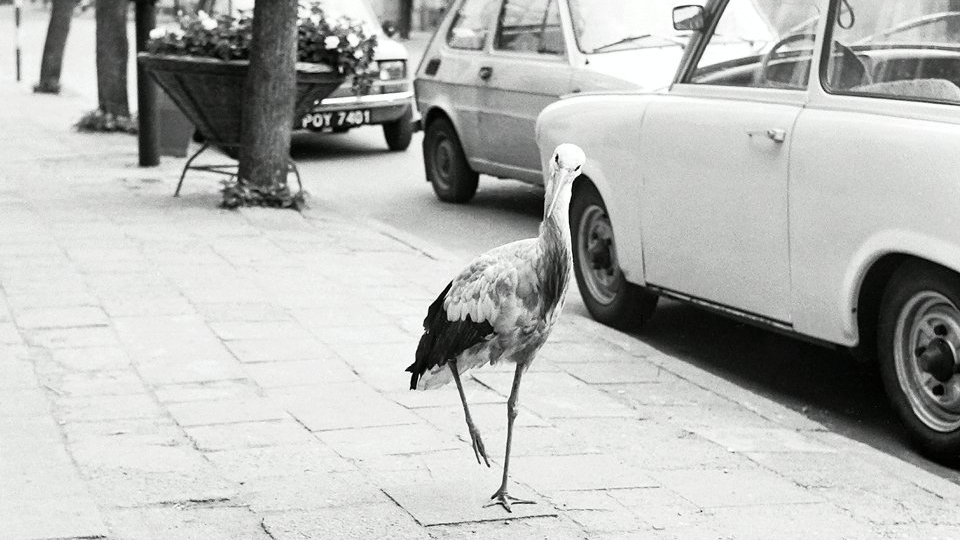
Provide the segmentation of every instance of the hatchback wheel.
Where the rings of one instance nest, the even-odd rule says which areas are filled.
[[[423,144],[423,153],[427,178],[431,183],[438,198],[444,202],[463,203],[467,202],[475,195],[478,184],[478,174],[470,168],[453,125],[445,118],[438,118],[427,126]]]
[[[388,146],[391,151],[402,151],[407,149],[410,144],[413,134],[412,111],[409,107],[404,115],[394,121],[383,124],[383,133]]]
[[[920,448],[936,459],[954,461],[960,458],[960,362],[958,358],[960,341],[960,277],[943,268],[922,262],[908,262],[895,272],[883,297],[878,330],[878,349],[882,379],[894,408],[907,427],[911,437]]]
[[[594,187],[587,184],[576,187],[571,204],[570,213],[575,277],[586,306],[595,319],[605,324],[620,328],[639,328],[652,316],[659,297],[644,288],[627,282],[618,264],[616,244],[611,223],[604,202]]]

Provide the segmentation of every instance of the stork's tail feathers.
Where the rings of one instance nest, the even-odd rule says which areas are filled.
[[[430,306],[423,323],[424,329],[415,354],[415,361],[405,369],[411,373],[410,384],[410,389],[415,391],[419,379],[431,368],[440,362],[432,358],[438,336],[438,332],[431,332],[431,327],[436,326],[438,321],[446,318],[443,309],[444,298],[452,285],[452,280]]]
[[[411,373],[410,382],[410,389],[413,390],[417,389],[417,385],[419,380],[427,370],[429,353],[433,346],[433,337],[426,331],[421,337],[415,355],[415,360],[411,365],[406,368],[406,371]]]
[[[468,314],[463,320],[449,321],[443,306],[445,298],[453,282],[450,282],[428,309],[428,313],[424,321],[424,333],[419,342],[415,355],[415,361],[405,370],[411,373],[410,382],[410,389],[430,389],[444,385],[453,379],[452,374],[447,366],[448,361],[456,359],[470,348],[491,338],[494,334],[493,328],[488,321],[474,322]],[[458,365],[461,371],[467,369],[467,365]]]

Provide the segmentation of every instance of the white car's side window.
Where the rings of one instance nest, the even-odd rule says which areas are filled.
[[[810,69],[816,30],[820,15],[816,0],[730,0],[721,14],[715,30],[711,36],[689,81],[693,83],[732,86],[797,89],[806,89]]]
[[[842,0],[832,15],[829,55],[826,62],[824,85],[829,92],[884,98],[960,103],[960,0]]]
[[[557,0],[505,0],[501,11],[495,43],[495,49],[517,52],[560,55],[564,53],[564,41]]]
[[[498,12],[500,4],[499,0],[466,0],[460,7],[456,14],[446,37],[447,43],[450,47],[471,50],[482,50],[485,46],[491,24]]]

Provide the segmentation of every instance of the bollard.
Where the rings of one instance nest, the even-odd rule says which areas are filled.
[[[139,166],[144,167],[159,166],[159,129],[156,105],[157,87],[142,67],[138,61],[137,66],[138,133]],[[156,25],[155,0],[136,0],[135,13],[136,41],[136,49],[137,53],[145,51],[150,32]]]
[[[23,1],[21,0],[15,0],[14,5],[14,16],[15,24],[14,39],[15,49],[16,81],[20,82],[22,77],[21,68],[21,57],[20,36],[21,16]]]

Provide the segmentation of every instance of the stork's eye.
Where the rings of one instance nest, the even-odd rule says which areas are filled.
[[[575,171],[579,171],[580,170],[582,166],[580,165],[578,165],[575,169]]]
[[[555,154],[555,158],[554,160],[559,166],[559,154]]]

